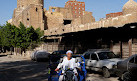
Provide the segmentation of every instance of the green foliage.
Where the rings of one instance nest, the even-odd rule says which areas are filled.
[[[44,35],[44,32],[39,29],[39,28],[35,30],[32,26],[27,28],[21,23],[20,23],[19,27],[17,27],[13,25],[12,25],[9,23],[5,24],[7,25],[1,26],[0,27],[0,46],[2,47],[6,46],[7,47],[16,47],[24,49],[27,49],[31,44],[32,43],[36,43],[34,44],[41,42],[40,38]]]
[[[0,36],[2,44],[1,43],[2,47],[7,46],[8,47],[12,47],[13,46],[13,42],[15,37],[15,33],[17,32],[13,31],[17,28],[15,26],[10,24],[11,23],[7,23],[6,26],[5,24],[1,30],[1,36]]]

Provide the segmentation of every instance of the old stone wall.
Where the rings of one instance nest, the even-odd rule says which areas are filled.
[[[45,31],[45,35],[48,35],[46,36],[51,35],[57,35],[58,34],[59,35],[60,34],[72,32],[75,32],[87,30],[95,29],[105,27],[103,28],[112,27],[120,27],[126,24],[131,23],[137,22],[137,13],[131,13],[133,14],[128,14],[112,18],[104,19],[103,19],[99,21],[89,23],[83,24],[69,25],[64,26],[56,28],[50,29],[52,30],[47,30]]]
[[[44,0],[17,0],[17,8],[18,10],[22,10],[26,8],[31,4],[39,5],[43,6],[44,4]]]
[[[18,28],[18,26],[20,23],[21,22],[27,27],[33,26],[35,29],[40,27],[43,31],[44,30],[44,26],[43,13],[43,7],[39,5],[30,4],[32,5],[30,5],[25,9],[22,11],[17,15],[16,14],[16,10],[14,14],[15,16],[13,18],[12,24],[16,25]]]
[[[106,18],[109,19],[107,18],[115,17],[123,15],[123,13],[121,12],[115,12],[117,13],[112,13],[106,14]]]

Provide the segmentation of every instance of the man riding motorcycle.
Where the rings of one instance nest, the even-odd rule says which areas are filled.
[[[78,80],[77,78],[78,74],[76,67],[77,68],[80,70],[79,66],[81,65],[78,63],[76,63],[75,58],[72,58],[72,56],[73,52],[70,50],[66,52],[67,57],[65,57],[63,58],[63,62],[58,64],[57,69],[56,67],[55,71],[59,71],[59,69],[64,68],[62,70],[62,74],[66,71],[63,70],[66,68],[66,65],[68,69],[69,68],[73,69],[74,75],[75,73],[74,77],[75,81],[79,81]],[[64,75],[61,75],[60,74],[59,81],[63,81]]]

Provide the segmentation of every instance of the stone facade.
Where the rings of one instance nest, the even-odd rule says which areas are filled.
[[[76,11],[73,7],[74,7],[76,6],[69,5],[68,2],[75,2],[73,1],[69,1],[65,4],[67,5],[68,3],[68,6],[62,7],[49,7],[49,11],[48,9],[45,13],[46,18],[47,16],[47,26],[48,30],[46,30],[46,31],[58,28],[61,28],[67,25],[71,25],[70,26],[82,24],[88,23],[95,22],[95,18],[92,16],[92,12],[89,12],[85,11],[85,3],[84,6],[84,10],[81,10],[83,6],[81,7],[77,7]],[[79,4],[81,2],[74,1]],[[74,15],[78,14],[78,17],[74,16]],[[79,13],[74,13],[74,11],[78,12]],[[83,3],[82,1],[81,3]],[[81,13],[83,14],[80,14]]]
[[[40,27],[42,31],[43,30],[49,30],[55,28],[62,27],[69,24],[73,25],[80,24],[88,23],[96,21],[94,20],[96,19],[92,16],[92,12],[86,12],[85,9],[85,3],[83,2],[79,2],[75,0],[67,1],[70,2],[74,2],[77,4],[75,5],[69,5],[68,3],[68,6],[62,7],[49,7],[49,10],[47,10],[43,8],[44,4],[44,0],[17,0],[17,8],[14,9],[14,11],[12,19],[12,24],[13,24],[18,27],[18,26],[20,23],[21,22],[27,27],[33,26],[35,29]],[[73,7],[77,7],[77,10],[73,9]],[[73,16],[77,14],[80,14],[76,17],[77,16]],[[77,6],[80,5],[80,7]],[[76,13],[73,12],[78,12]],[[67,3],[66,4],[67,6]],[[11,21],[10,22],[11,24]]]
[[[128,23],[132,23],[137,22],[137,4],[135,1],[131,0],[128,1],[123,7],[123,8],[122,12],[108,14],[107,18],[104,18],[99,21],[96,21],[95,23],[95,19],[92,15],[92,12],[89,12],[85,11],[85,3],[74,0],[70,0],[67,2],[66,3],[65,7],[49,7],[49,10],[47,10],[43,8],[44,4],[44,0],[17,0],[17,8],[15,8],[12,20],[12,24],[18,26],[21,21],[26,27],[33,26],[34,28],[38,28],[39,27],[43,30],[45,30],[45,36],[58,35],[65,33],[75,32],[87,30],[99,28],[104,27],[120,27]],[[80,15],[78,17],[74,16],[75,14],[76,16],[75,11],[79,13],[76,14]],[[78,6],[79,4],[79,8]],[[74,3],[76,4],[73,4]],[[82,9],[84,10],[81,10]]]
[[[49,9],[50,10],[46,11],[45,15],[47,18],[47,25],[48,29],[50,29],[63,26],[64,20],[73,20],[72,13],[71,14],[71,9],[59,7],[49,7]]]
[[[123,12],[122,10],[123,14],[123,15],[130,14],[135,12],[136,14],[137,10],[137,3],[133,0],[129,0],[123,7]]]
[[[100,28],[105,27],[103,28],[110,27],[120,27],[124,26],[124,25],[129,23],[133,23],[137,22],[137,3],[135,1],[131,0],[129,0],[123,7],[122,13],[123,15],[120,14],[120,15],[113,16],[111,17],[99,19],[101,20],[99,21],[94,22],[94,16],[91,20],[93,21],[88,22],[90,21],[87,21],[89,16],[85,15],[88,16],[83,19],[84,20],[78,19],[74,21],[76,21],[75,24],[62,26],[63,27],[58,27],[51,29],[45,31],[45,35],[49,36],[54,35],[60,35],[64,33],[66,33],[75,32],[88,30]],[[82,23],[80,22],[85,21],[87,22]],[[113,13],[116,14],[118,13]],[[79,24],[76,24],[77,23]]]
[[[44,22],[43,13],[44,15],[43,8],[43,0],[17,0],[17,9],[16,7],[13,14],[12,23],[13,24],[17,26],[21,23],[19,22],[21,22],[27,27],[33,26],[35,29],[40,27],[43,31],[44,29]]]

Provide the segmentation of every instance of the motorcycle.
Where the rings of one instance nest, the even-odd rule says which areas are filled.
[[[65,68],[65,72],[63,74],[63,81],[75,81],[75,73],[73,71],[74,69],[69,68]]]
[[[85,81],[86,76],[87,72],[85,68],[85,58],[82,56],[77,56],[76,59],[78,57],[82,59],[83,60],[78,61],[79,65],[80,63],[81,71],[76,71],[79,73],[77,74],[74,73],[74,69],[68,68],[66,67],[63,73],[62,74],[62,70],[61,70],[57,72],[54,71],[56,68],[58,64],[62,62],[62,60],[56,61],[53,63],[53,62],[49,62],[49,70],[48,75],[49,73],[48,77],[48,81],[59,81],[59,77],[62,75],[64,75],[63,78],[64,81],[76,81],[74,80],[76,75],[78,77],[78,81]],[[56,57],[55,59],[57,59]],[[51,59],[49,60],[51,61]]]

